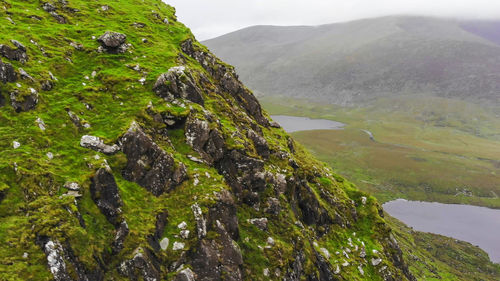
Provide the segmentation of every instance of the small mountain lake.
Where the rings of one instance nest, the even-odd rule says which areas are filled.
[[[340,130],[344,128],[345,124],[339,122],[323,119],[313,119],[305,117],[300,117],[280,115],[274,115],[270,117],[275,121],[279,123],[286,132],[290,133],[299,131],[316,130]]]
[[[500,263],[500,210],[467,205],[434,203],[414,201],[410,201],[402,199],[398,199],[384,204],[383,207],[385,211],[414,229],[420,231],[433,233],[451,237],[468,242],[481,248],[489,254],[491,260],[496,263]]]

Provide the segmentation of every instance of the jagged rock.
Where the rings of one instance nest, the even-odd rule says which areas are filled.
[[[11,82],[15,82],[17,79],[17,75],[12,65],[8,63],[3,63],[1,59],[0,62],[0,81],[4,83]]]
[[[75,126],[81,128],[90,128],[90,124],[83,120],[77,115],[73,112],[69,110],[67,110],[67,113],[70,119]]]
[[[275,189],[278,196],[285,193],[287,188],[287,185],[286,176],[282,174],[277,174],[275,177],[274,181]]]
[[[270,154],[270,152],[268,144],[265,138],[259,135],[254,131],[250,129],[249,131],[248,129],[247,137],[251,139],[253,142],[255,147],[258,154],[264,158],[268,158]]]
[[[191,269],[187,268],[180,271],[176,276],[174,280],[175,281],[195,281],[195,275],[193,271]]]
[[[75,191],[79,191],[81,188],[79,184],[75,182],[68,182],[64,184],[64,188],[68,189],[69,190]]]
[[[186,142],[196,151],[201,155],[204,160],[210,164],[218,161],[223,158],[225,151],[225,143],[224,139],[221,134],[217,129],[210,129],[209,123],[207,121],[193,118],[188,118],[185,125],[185,130]]]
[[[15,111],[19,113],[24,111],[28,111],[34,109],[38,103],[38,99],[39,97],[38,93],[35,89],[31,88],[29,88],[27,93],[21,94],[19,91],[15,90],[16,91],[10,93],[11,104]]]
[[[274,215],[279,215],[280,211],[281,211],[281,207],[279,199],[270,197],[271,198],[268,198],[266,203],[267,207],[265,208],[265,212]]]
[[[248,222],[254,225],[258,228],[263,231],[266,231],[268,227],[267,225],[268,223],[268,219],[266,218],[252,218],[254,219],[249,219]]]
[[[201,209],[197,203],[196,203],[191,206],[191,210],[192,209],[194,215],[197,226],[196,228],[198,237],[200,239],[206,236],[207,232],[206,225],[206,221],[204,217]]]
[[[119,194],[118,187],[112,174],[112,173],[105,168],[99,169],[91,180],[90,190],[92,198],[101,211],[106,217],[111,224],[118,228],[121,223],[120,217],[121,215],[121,211],[122,201]]]
[[[53,276],[55,281],[68,281],[72,280],[67,271],[66,264],[64,260],[64,250],[61,245],[58,241],[54,241],[47,239],[42,245],[42,249],[46,255],[49,269]]]
[[[172,189],[180,184],[186,179],[187,175],[186,167],[181,163],[176,164],[173,157],[163,150],[146,135],[138,125],[134,123],[122,138],[122,148],[127,157],[127,164],[122,173],[125,179],[135,182],[149,191],[158,196]]]
[[[334,221],[333,220],[325,209],[321,205],[318,199],[310,188],[307,183],[301,182],[295,186],[295,199],[301,211],[302,220],[305,224],[310,225],[322,226],[330,224]]]
[[[117,254],[122,250],[124,246],[123,244],[125,240],[129,233],[129,228],[127,223],[124,219],[116,230],[115,238],[111,246],[113,256]]]
[[[174,242],[173,245],[173,250],[176,251],[184,249],[185,245],[185,243],[181,242]]]
[[[103,140],[95,136],[85,135],[81,138],[80,142],[80,146],[100,152],[105,154],[110,155],[114,154],[120,150],[119,146],[115,144],[111,145],[112,146],[104,144]]]
[[[11,42],[15,47],[16,45],[16,49],[14,49],[8,46],[9,45],[0,44],[0,55],[10,60],[21,61],[19,62],[24,63],[29,60],[28,59],[25,46],[23,45],[19,42],[15,40],[11,40]]]
[[[221,63],[212,55],[202,50],[194,44],[192,39],[188,39],[181,44],[182,51],[196,60],[217,80],[218,80],[223,90],[227,91],[234,96],[239,103],[247,112],[251,116],[261,125],[265,126],[269,126],[269,121],[263,114],[260,105],[255,97],[237,78],[237,76],[234,70]]]
[[[371,264],[374,266],[375,266],[379,265],[382,261],[382,259],[378,258],[374,259],[376,258],[372,258],[371,260]]]
[[[20,68],[19,69],[19,73],[22,79],[27,79],[33,81],[35,81],[34,78],[29,75],[24,69]]]
[[[44,10],[54,17],[58,23],[63,24],[67,23],[66,22],[66,18],[63,16],[58,14],[56,11],[57,10],[55,6],[50,3],[47,2],[42,5],[42,9]]]
[[[128,45],[126,43],[127,36],[124,34],[115,32],[107,31],[96,40],[101,44],[101,47],[105,50],[110,53],[123,53],[128,49]]]
[[[190,71],[183,66],[169,68],[168,72],[161,74],[158,78],[152,90],[159,96],[167,101],[171,101],[178,98],[186,99],[199,104],[203,106],[204,102],[202,93],[198,86],[197,86],[194,78]]]
[[[132,259],[122,262],[118,268],[118,272],[122,275],[126,277],[131,280],[139,280],[141,275],[142,280],[149,281],[160,281],[160,269],[156,267],[152,260],[152,254],[149,253],[147,249],[138,248],[134,252],[134,256]]]
[[[225,280],[242,281],[241,265],[243,264],[243,258],[240,250],[237,245],[226,231],[222,224],[217,224],[214,229],[219,235],[215,240],[201,240],[197,249],[192,258],[191,265],[193,269],[200,281],[221,280]]]
[[[210,209],[207,221],[207,225],[214,225],[218,221],[224,225],[225,231],[227,231],[231,238],[235,241],[239,239],[239,225],[237,215],[237,208],[235,200],[233,196],[228,190],[223,190],[217,194],[217,202],[214,207]]]

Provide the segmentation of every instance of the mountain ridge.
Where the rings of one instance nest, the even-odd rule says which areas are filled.
[[[481,22],[419,17],[385,17],[313,27],[254,27],[238,31],[204,42],[207,46],[224,59],[237,66],[243,80],[260,94],[275,95],[285,95],[298,98],[312,98],[342,105],[353,105],[359,103],[364,103],[382,96],[413,93],[426,94],[463,99],[477,102],[498,104],[498,74],[495,70],[499,63],[500,46],[489,39],[496,37],[487,29],[498,22]],[[473,32],[467,31],[463,26],[477,29]]]

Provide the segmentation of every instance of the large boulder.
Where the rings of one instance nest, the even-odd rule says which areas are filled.
[[[17,49],[12,48],[8,45],[0,44],[0,55],[10,60],[12,60],[19,61],[23,63],[27,61],[28,59],[25,46],[19,42],[15,40],[11,40],[11,42],[16,48]]]
[[[120,218],[121,216],[121,211],[122,201],[119,194],[118,187],[114,178],[114,177],[109,168],[102,168],[97,171],[95,175],[91,180],[90,190],[92,198],[103,214],[106,216],[107,220],[117,228],[119,228],[122,221]]]
[[[80,144],[82,147],[91,149],[105,154],[110,155],[114,154],[120,150],[119,146],[115,144],[111,145],[104,144],[103,140],[95,136],[85,135],[80,139]]]
[[[173,157],[158,146],[150,137],[149,138],[135,122],[122,138],[122,151],[126,154],[128,162],[122,173],[125,179],[135,182],[157,196],[169,191],[181,183],[186,179],[187,175],[186,167],[181,163],[176,163]]]
[[[107,52],[114,53],[122,53],[126,51],[128,47],[126,43],[126,35],[121,33],[107,31],[97,39],[103,49],[104,48]]]
[[[0,81],[4,83],[11,82],[15,82],[17,79],[17,75],[12,65],[8,63],[3,63],[0,59]]]
[[[169,68],[168,72],[161,74],[158,78],[152,90],[159,96],[163,98],[168,101],[171,101],[176,98],[183,98],[202,105],[204,104],[202,93],[198,86],[197,86],[192,74],[183,66]]]
[[[16,90],[10,93],[11,103],[16,112],[20,112],[27,111],[34,109],[38,103],[39,99],[38,100],[39,96],[38,93],[35,89],[31,88],[29,88],[27,92],[21,91]]]

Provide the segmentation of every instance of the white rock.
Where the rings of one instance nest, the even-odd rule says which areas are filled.
[[[40,118],[37,118],[35,122],[38,124],[39,128],[43,131],[47,130],[46,129],[44,121]]]
[[[23,258],[26,259],[27,259],[29,255],[28,254],[26,251],[23,255]]]
[[[194,273],[193,272],[190,268],[188,268],[180,270],[177,276],[178,276],[175,280],[191,281],[195,281]]]
[[[361,265],[360,266],[359,264],[358,269],[361,275],[364,275],[364,271]]]
[[[180,242],[174,242],[173,246],[173,250],[176,251],[184,249],[185,245],[184,243]]]
[[[362,197],[361,200],[362,198],[362,203],[364,206],[367,202],[367,197]]]
[[[165,251],[166,250],[168,249],[169,243],[169,239],[167,238],[165,238],[160,241],[160,245],[161,249]]]
[[[275,242],[273,238],[272,237],[268,237],[267,240],[267,244],[271,245],[275,245]]]
[[[184,221],[182,222],[178,225],[179,230],[180,229],[185,229],[187,227],[187,223]]]
[[[15,141],[14,140],[12,144],[14,149],[16,149],[20,147],[21,145],[19,142]]]
[[[52,152],[47,152],[46,156],[47,156],[49,160],[51,160],[55,157],[54,156]]]
[[[346,267],[350,265],[348,261],[344,260],[344,263],[341,265],[344,267]]]
[[[184,230],[180,231],[180,236],[184,239],[188,239],[189,237],[190,231],[188,230]]]
[[[269,269],[267,268],[266,267],[263,271],[263,275],[267,277],[269,276]]]
[[[329,251],[325,248],[321,248],[320,250],[327,259],[330,259],[330,255]]]
[[[198,238],[202,238],[206,236],[206,221],[204,217],[203,216],[202,211],[198,204],[196,203],[191,206],[191,210],[192,209],[194,215],[197,226],[197,230]]]
[[[120,150],[119,146],[115,144],[111,146],[109,145],[104,144],[104,142],[98,137],[94,136],[84,135],[81,139],[80,144],[82,147],[91,149],[106,154],[113,154]]]
[[[339,274],[340,273],[340,269],[339,265],[336,265],[336,270],[335,268],[334,274]]]
[[[375,266],[379,265],[382,261],[382,259],[378,258],[376,259],[372,258],[371,261],[372,265]]]

